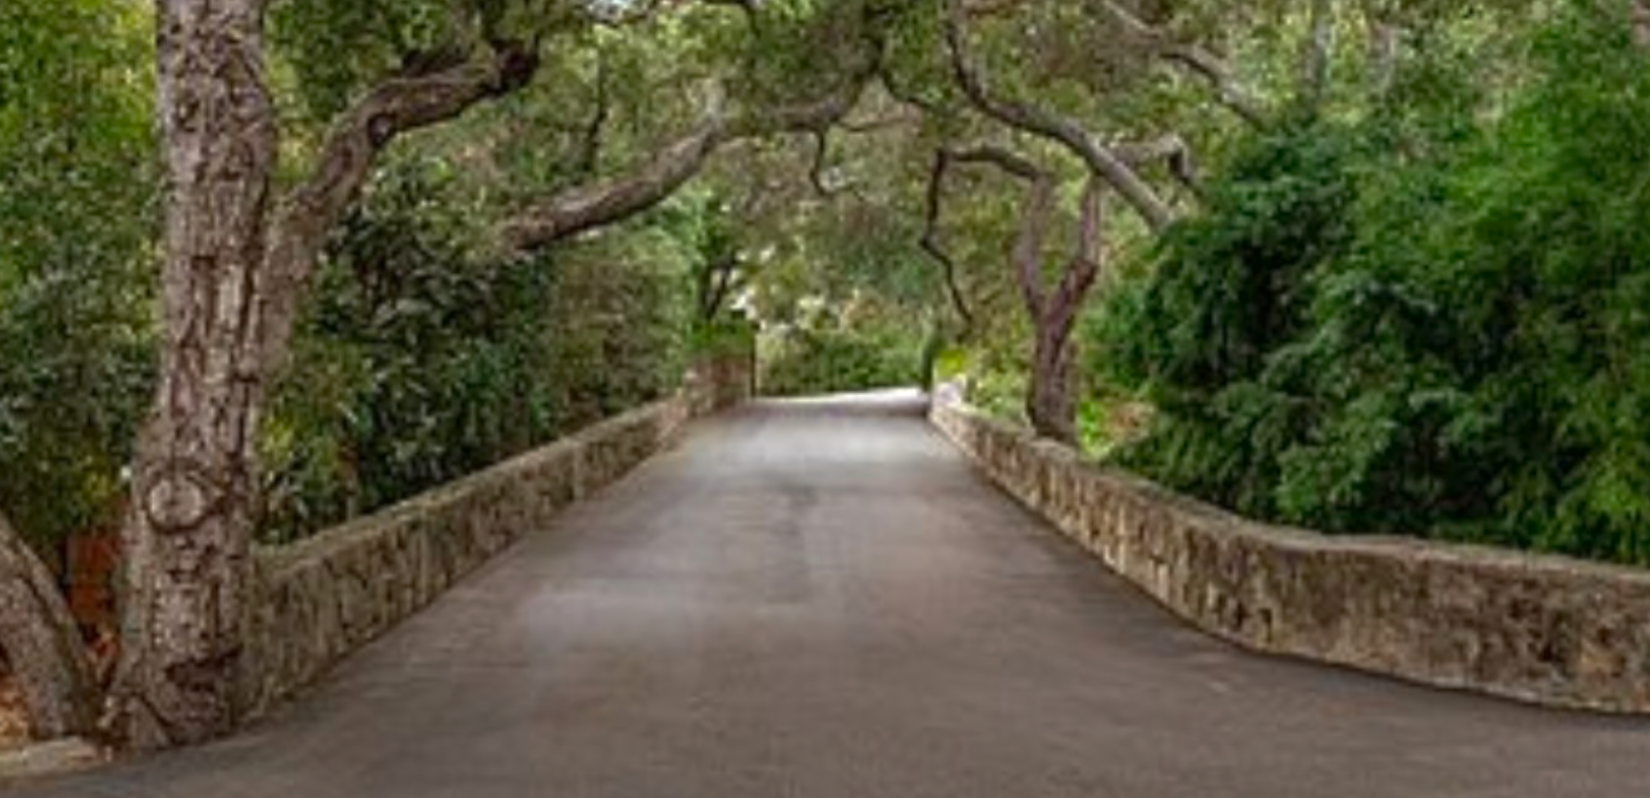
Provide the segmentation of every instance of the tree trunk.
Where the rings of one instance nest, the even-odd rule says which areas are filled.
[[[111,699],[113,731],[135,748],[152,748],[199,741],[228,732],[235,724],[254,519],[255,430],[264,388],[257,298],[262,287],[267,213],[276,151],[275,119],[263,76],[261,0],[159,0],[159,116],[168,175],[162,285],[164,324],[158,393],[136,448],[133,503],[122,535],[125,554],[122,657]]]
[[[1073,446],[1080,444],[1077,426],[1077,401],[1079,394],[1072,334],[1087,298],[1099,276],[1104,255],[1104,234],[1105,194],[1099,177],[1091,175],[1083,194],[1078,241],[1074,253],[1053,293],[1045,298],[1038,299],[1042,292],[1027,291],[1027,302],[1035,330],[1031,381],[1027,397],[1027,414],[1034,429],[1039,435]],[[1021,279],[1037,279],[1035,273],[1028,273]]]
[[[399,134],[453,118],[476,103],[526,86],[540,64],[535,48],[518,42],[498,41],[458,66],[385,79],[339,119],[321,148],[313,172],[276,207],[270,188],[277,155],[276,120],[264,77],[262,15],[268,0],[159,0],[159,118],[168,174],[162,298],[165,323],[157,398],[136,447],[132,506],[122,535],[125,558],[121,658],[110,700],[109,729],[134,748],[155,748],[200,741],[232,731],[238,719],[245,624],[257,501],[256,434],[267,382],[286,356],[296,315],[327,235],[357,196],[379,151]]]
[[[95,729],[99,697],[87,651],[52,573],[0,515],[0,645],[29,710],[31,734],[39,739],[89,734]]]
[[[1031,381],[1028,392],[1026,409],[1030,423],[1038,435],[1069,445],[1078,444],[1075,371],[1072,367],[1074,353],[1070,343],[1070,326],[1058,328],[1039,323],[1034,346]]]

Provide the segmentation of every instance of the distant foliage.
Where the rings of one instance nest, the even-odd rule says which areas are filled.
[[[1208,213],[1184,225],[1165,244],[1155,271],[1116,294],[1091,330],[1097,367],[1114,383],[1143,389],[1160,411],[1150,436],[1119,454],[1123,461],[1163,481],[1252,515],[1336,531],[1399,533],[1497,543],[1638,563],[1650,562],[1650,232],[1650,66],[1619,21],[1580,11],[1563,17],[1535,46],[1537,73],[1493,124],[1465,133],[1458,109],[1432,108],[1433,120],[1376,114],[1356,126],[1314,124],[1257,141],[1220,182]]]
[[[920,329],[913,331],[890,326],[871,329],[814,330],[795,328],[768,333],[761,340],[761,367],[759,384],[762,394],[776,396],[801,396],[919,385],[923,379],[922,369],[924,340]]]

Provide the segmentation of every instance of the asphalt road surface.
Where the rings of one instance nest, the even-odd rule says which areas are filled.
[[[423,613],[357,655],[290,708],[233,740],[19,789],[15,795],[87,798],[525,798],[1006,798],[1056,796],[1155,798],[1650,797],[1650,721],[1546,711],[1294,661],[1251,655],[1187,629],[986,483],[923,420],[911,394],[760,404],[697,425],[686,441],[496,560]]]

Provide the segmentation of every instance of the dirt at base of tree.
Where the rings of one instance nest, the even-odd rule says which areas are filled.
[[[10,674],[0,670],[0,751],[21,747],[29,741],[27,716],[21,693]]]

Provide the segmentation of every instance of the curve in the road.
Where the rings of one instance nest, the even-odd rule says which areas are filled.
[[[797,403],[765,403],[698,425],[684,444],[530,538],[339,669],[322,688],[285,712],[236,739],[19,790],[31,798],[437,798],[791,798],[977,798],[1127,796],[1134,798],[1423,798],[1428,797],[1631,798],[1650,794],[1650,722],[1553,712],[1244,653],[1188,630],[985,483],[923,420],[915,397],[882,395]]]

